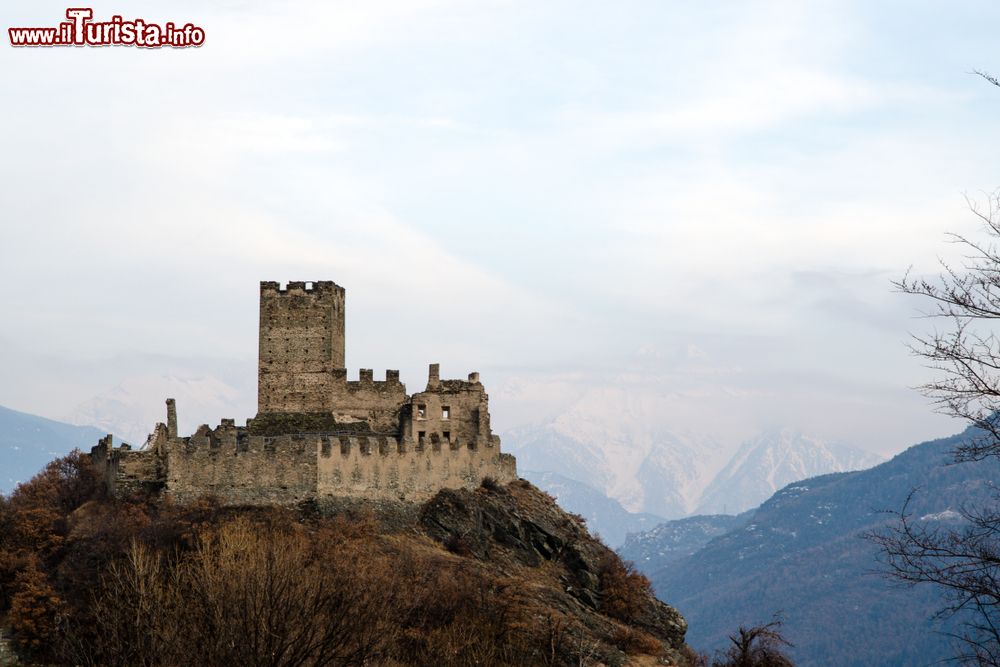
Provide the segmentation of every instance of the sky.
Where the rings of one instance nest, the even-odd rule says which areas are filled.
[[[411,390],[422,388],[428,362],[440,362],[446,377],[481,370],[499,429],[543,421],[613,386],[615,395],[662,397],[654,418],[679,431],[709,430],[734,443],[759,429],[786,426],[887,454],[963,427],[936,414],[913,388],[929,375],[905,348],[909,335],[927,326],[913,301],[892,291],[890,281],[906,272],[933,273],[939,259],[952,257],[945,232],[978,233],[967,204],[1000,186],[995,160],[1000,92],[972,71],[1000,71],[995,35],[1000,6],[986,2],[552,2],[414,0],[393,2],[231,1],[95,5],[94,15],[194,23],[205,29],[205,45],[194,49],[0,47],[2,154],[0,161],[0,405],[56,418],[86,415],[88,402],[127,393],[159,414],[158,376],[227,386],[212,399],[242,419],[254,412],[258,280],[332,280],[347,288],[347,366],[400,369]],[[6,27],[57,25],[67,6],[43,0],[10,0],[0,12]],[[614,404],[607,418],[629,419],[628,405]]]

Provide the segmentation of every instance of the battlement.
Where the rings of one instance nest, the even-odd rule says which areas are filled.
[[[242,456],[256,453],[273,454],[283,451],[310,452],[317,447],[319,456],[325,459],[335,455],[348,457],[355,453],[365,456],[379,455],[383,457],[414,452],[435,452],[480,449],[476,440],[443,439],[437,433],[425,440],[413,441],[386,434],[358,434],[347,429],[328,433],[304,433],[273,435],[253,435],[244,428],[224,424],[214,430],[203,424],[194,435],[172,441],[169,448],[174,455],[207,452],[217,456]],[[132,451],[127,444],[108,450],[113,457]],[[495,442],[488,442],[486,447],[495,447]],[[230,433],[222,432],[229,427]]]
[[[231,504],[292,504],[311,499],[341,496],[414,501],[426,500],[443,487],[472,487],[488,476],[503,482],[517,478],[514,458],[499,452],[499,442],[492,440],[483,448],[476,442],[447,441],[436,437],[420,443],[393,436],[352,433],[253,435],[227,420],[214,430],[202,425],[193,436],[168,442],[162,448],[162,482],[167,495],[182,502],[209,494]],[[115,473],[119,491],[134,487],[140,480],[135,474],[123,475],[119,471],[122,454],[115,457]],[[136,463],[146,464],[133,469],[151,475],[151,452],[123,453]]]
[[[352,394],[367,392],[399,394],[405,394],[405,385],[401,382],[398,370],[385,370],[384,380],[374,380],[374,370],[361,368],[359,371],[357,380],[347,380],[348,373],[347,369],[334,369],[331,374],[335,381],[334,396],[335,403],[340,391],[344,390]]]
[[[332,281],[288,281],[286,287],[282,288],[280,283],[276,281],[260,281],[260,293],[262,297],[270,297],[294,294],[335,294],[343,296],[346,290]]]

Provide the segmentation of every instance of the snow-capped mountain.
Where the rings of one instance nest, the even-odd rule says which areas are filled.
[[[787,484],[807,478],[829,473],[866,469],[884,461],[881,457],[866,451],[844,445],[829,444],[790,429],[784,429],[765,432],[745,442],[705,490],[698,504],[697,512],[701,514],[739,513],[757,506]]]
[[[208,375],[149,374],[129,377],[113,388],[77,406],[65,419],[71,423],[95,426],[109,433],[114,433],[135,445],[142,445],[157,422],[164,422],[166,418],[165,398],[176,398],[181,433],[191,433],[202,423],[217,424],[222,417],[241,419],[254,414],[254,397],[245,390],[231,385],[216,377]]]
[[[589,392],[568,409],[546,423],[514,429],[504,433],[504,447],[517,456],[519,469],[554,472],[593,487],[619,503],[629,512],[645,512],[669,518],[685,516],[693,511],[701,494],[726,459],[725,452],[716,440],[709,436],[672,432],[662,424],[660,401],[667,399],[653,395],[641,395],[610,387]]]
[[[869,452],[844,445],[831,444],[790,429],[766,431],[736,446],[727,444],[707,431],[695,434],[675,431],[669,426],[668,407],[672,397],[611,386],[586,392],[556,416],[540,424],[512,429],[503,434],[504,447],[517,456],[520,471],[551,472],[594,488],[632,513],[648,513],[672,519],[698,514],[736,514],[757,506],[784,485],[807,477],[834,472],[863,469],[878,464],[883,459]]]

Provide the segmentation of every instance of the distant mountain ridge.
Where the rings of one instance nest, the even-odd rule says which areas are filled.
[[[0,406],[0,493],[10,493],[18,483],[26,481],[35,475],[48,462],[67,453],[76,447],[87,452],[106,433],[94,427],[72,425],[14,410]]]
[[[799,481],[782,488],[746,519],[680,561],[669,557],[670,543],[657,544],[655,532],[631,538],[630,545],[641,544],[646,555],[665,551],[665,557],[635,558],[628,547],[621,549],[650,576],[659,595],[675,604],[690,621],[689,643],[704,651],[725,646],[727,633],[738,625],[766,621],[777,611],[785,616],[784,633],[795,646],[789,650],[800,667],[831,665],[867,667],[934,664],[952,654],[948,639],[940,633],[955,629],[953,624],[931,619],[941,604],[940,592],[932,587],[901,588],[876,575],[878,549],[860,536],[892,520],[883,510],[900,510],[913,488],[918,490],[909,509],[923,521],[954,522],[959,508],[993,501],[995,480],[1000,479],[1000,460],[953,464],[950,451],[972,436],[969,431],[957,436],[916,445],[884,463],[864,471],[828,474]],[[672,522],[668,530],[656,529],[670,537],[680,522]]]
[[[672,433],[668,430],[606,425],[599,415],[580,415],[580,424],[565,415],[545,424],[518,428],[504,433],[504,442],[517,457],[519,469],[540,487],[559,497],[551,488],[557,479],[562,480],[564,501],[571,511],[590,516],[591,527],[617,544],[631,528],[622,530],[621,525],[636,525],[633,515],[649,515],[675,519],[693,515],[739,514],[760,504],[778,489],[793,481],[820,474],[867,468],[880,462],[882,458],[869,452],[843,445],[832,445],[790,429],[770,430],[744,442],[731,457],[714,438]],[[629,512],[625,516],[609,509],[597,511],[596,507],[611,502]],[[591,493],[582,494],[582,486],[606,497],[602,502]],[[568,496],[567,482],[583,485]]]
[[[743,443],[731,460],[719,471],[703,493],[698,505],[697,514],[740,513],[756,507],[781,488],[795,481],[828,473],[867,469],[882,462],[883,458],[869,452],[845,445],[829,444],[791,429],[782,429],[765,432]]]
[[[719,457],[720,446],[710,439],[666,431],[630,432],[623,429],[615,433],[612,429],[587,432],[574,432],[575,426],[564,421],[535,427],[524,427],[504,433],[504,441],[518,460],[519,469],[555,473],[598,490],[633,513],[648,513],[668,518],[685,516],[694,509],[696,497],[710,479],[716,465],[713,456]]]

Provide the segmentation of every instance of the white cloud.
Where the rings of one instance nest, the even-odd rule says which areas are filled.
[[[256,280],[335,278],[350,290],[350,361],[417,368],[432,359],[453,365],[513,366],[528,374],[542,368],[606,369],[643,344],[690,361],[683,374],[646,374],[673,401],[719,407],[786,403],[822,423],[830,403],[872,421],[885,392],[858,409],[845,375],[899,377],[903,364],[894,357],[908,325],[889,304],[887,277],[911,264],[931,271],[947,229],[968,229],[960,192],[993,187],[994,106],[965,91],[965,72],[928,74],[938,58],[898,26],[841,3],[630,3],[626,6],[500,2],[298,2],[141,3],[120,11],[205,24],[206,47],[187,51],[0,49],[0,81],[16,100],[0,111],[7,134],[1,177],[0,276],[7,285],[31,285],[3,293],[4,336],[28,355],[98,356],[124,350],[253,358]],[[587,379],[571,374],[519,389],[532,415],[563,404]],[[759,375],[763,348],[786,373],[797,366],[818,384],[813,404]],[[948,42],[964,45],[971,69],[992,57],[992,39],[968,37],[990,21],[981,20]],[[66,7],[20,2],[9,8],[9,23],[57,21]],[[807,271],[855,276],[829,285],[801,280]],[[813,351],[840,347],[857,356],[853,361]],[[31,370],[6,380],[16,388]],[[646,365],[667,363],[652,353]]]

